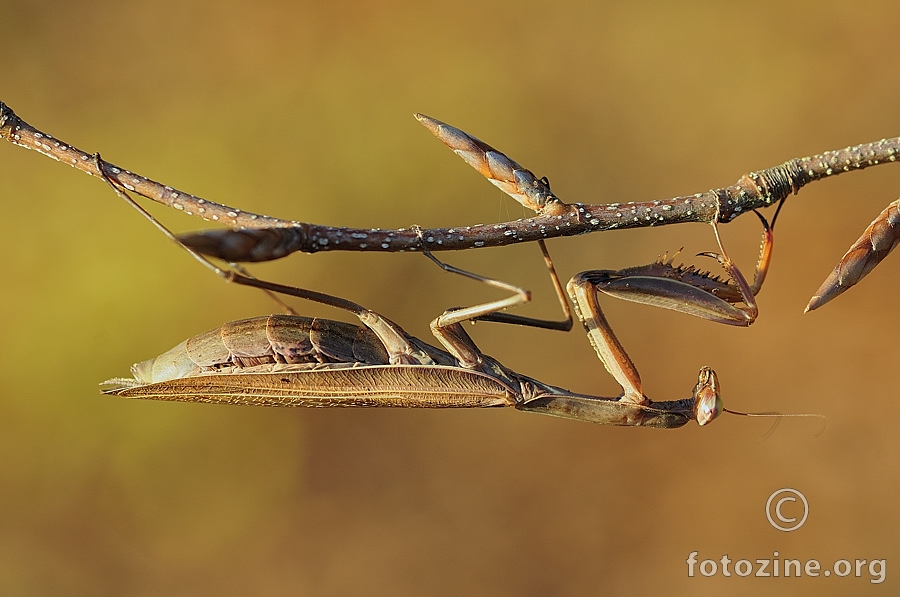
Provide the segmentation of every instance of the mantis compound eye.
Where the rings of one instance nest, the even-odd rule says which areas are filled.
[[[722,400],[719,394],[718,381],[716,373],[710,368],[704,366],[700,371],[697,385],[695,387],[693,392],[694,406],[693,413],[695,418],[699,425],[705,425],[713,420],[724,410]]]

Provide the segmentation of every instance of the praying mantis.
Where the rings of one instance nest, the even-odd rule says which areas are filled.
[[[124,397],[271,406],[513,407],[523,411],[610,425],[677,428],[693,420],[704,426],[724,411],[714,370],[704,367],[689,399],[655,402],[642,395],[637,370],[620,345],[598,309],[590,319],[594,341],[611,350],[612,359],[601,353],[608,370],[625,386],[620,398],[604,398],[571,392],[515,372],[480,351],[460,324],[472,314],[449,311],[432,323],[432,329],[446,350],[438,349],[410,335],[386,318],[354,304],[347,309],[358,316],[363,326],[293,315],[274,315],[233,322],[186,341],[163,355],[133,366],[134,379],[113,378],[102,385],[106,393]],[[278,288],[286,294],[311,298],[300,288]],[[498,305],[479,305],[477,311],[487,318]],[[595,307],[589,302],[582,308],[588,312]]]

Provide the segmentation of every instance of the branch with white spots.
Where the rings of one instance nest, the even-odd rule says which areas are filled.
[[[565,203],[553,194],[546,178],[539,178],[496,149],[458,129],[423,115],[416,115],[420,122],[472,166],[519,202],[537,212],[537,216],[509,222],[452,228],[419,229],[414,227],[389,230],[334,227],[262,216],[215,203],[151,180],[97,158],[32,127],[17,116],[8,106],[0,102],[0,136],[19,146],[31,149],[98,177],[98,166],[116,184],[147,198],[192,215],[229,226],[230,230],[210,231],[181,237],[184,243],[202,253],[234,262],[273,260],[297,251],[309,253],[331,250],[398,252],[421,250],[423,240],[431,251],[472,249],[618,229],[668,225],[687,222],[728,222],[744,213],[776,203],[812,181],[897,160],[900,151],[900,136],[788,161],[779,166],[743,175],[734,185],[697,194],[652,201],[600,204]]]

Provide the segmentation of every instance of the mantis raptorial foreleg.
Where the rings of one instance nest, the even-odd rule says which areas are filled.
[[[759,312],[754,297],[759,291],[766,275],[772,252],[774,222],[778,214],[777,210],[771,226],[758,212],[764,228],[763,240],[752,286],[748,283],[739,269],[728,256],[723,246],[716,222],[712,224],[720,253],[701,253],[717,260],[733,282],[724,281],[691,267],[673,266],[670,259],[663,258],[652,264],[617,271],[607,270],[596,270],[579,273],[569,281],[567,290],[575,305],[575,310],[587,333],[590,342],[607,370],[624,389],[623,399],[639,403],[645,400],[639,374],[635,366],[616,337],[601,310],[597,298],[598,291],[614,297],[673,310],[729,325],[748,326],[754,322]],[[700,381],[695,391],[714,391],[717,383],[714,372],[705,367],[700,374]]]
[[[740,270],[727,254],[723,246],[716,222],[712,224],[720,253],[701,253],[700,255],[716,259],[728,275],[730,280],[722,280],[706,272],[702,272],[691,266],[672,266],[672,259],[662,258],[651,264],[619,270],[596,270],[584,272],[577,276],[579,285],[590,285],[596,290],[617,298],[678,311],[719,323],[740,326],[749,326],[754,322],[758,314],[755,296],[759,291],[766,276],[772,252],[774,217],[772,226],[761,215],[757,214],[764,226],[763,240],[752,286],[748,283]]]

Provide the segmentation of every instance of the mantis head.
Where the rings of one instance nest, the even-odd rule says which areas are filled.
[[[718,379],[715,371],[708,367],[702,367],[699,373],[698,382],[693,391],[694,406],[693,407],[693,414],[695,419],[700,426],[705,425],[715,419],[724,409],[722,400],[719,394]]]
[[[699,373],[698,382],[693,391],[693,415],[698,424],[702,426],[710,422],[724,412],[742,416],[755,417],[776,417],[776,424],[769,433],[773,431],[782,417],[813,417],[822,419],[823,424],[822,428],[816,435],[820,435],[824,430],[825,416],[818,414],[747,413],[728,409],[724,407],[719,391],[718,379],[715,371],[708,367],[702,367]]]

